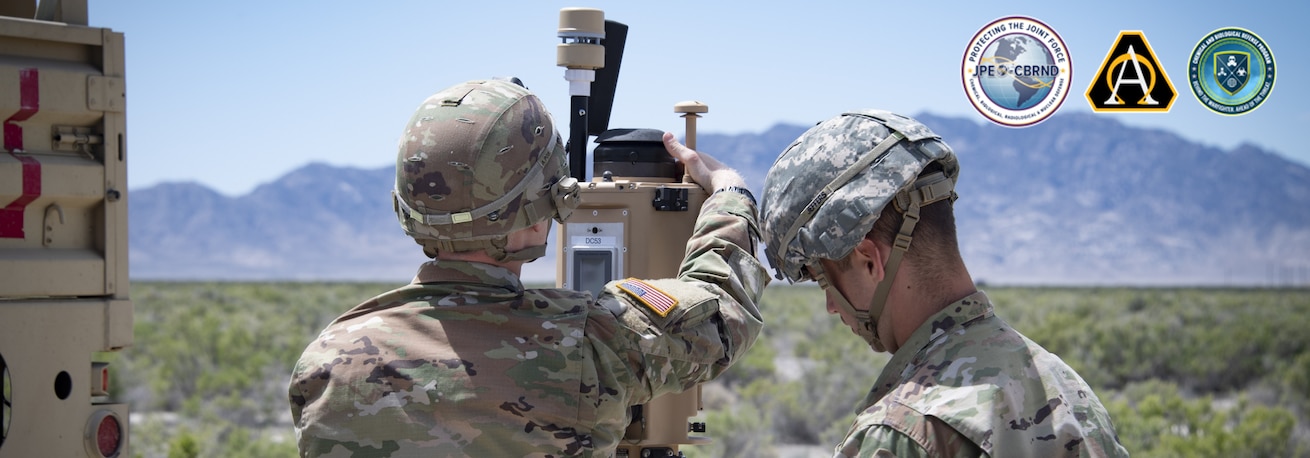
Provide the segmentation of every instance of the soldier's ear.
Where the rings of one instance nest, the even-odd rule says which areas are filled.
[[[857,245],[850,255],[852,257],[850,265],[855,268],[860,270],[861,274],[869,277],[875,284],[881,280],[885,274],[884,270],[885,264],[890,252],[889,247],[885,247],[878,244],[869,238],[863,238]]]

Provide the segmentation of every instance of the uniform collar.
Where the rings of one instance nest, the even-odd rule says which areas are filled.
[[[884,367],[861,410],[875,403],[893,389],[931,354],[931,350],[946,342],[951,335],[963,332],[964,328],[976,320],[993,316],[993,309],[989,299],[984,292],[978,291],[949,305],[926,320],[901,347]]]
[[[525,291],[519,276],[505,268],[496,265],[477,262],[448,260],[434,260],[422,264],[412,282],[413,285],[420,285],[438,283],[453,283],[482,286],[505,290],[519,296]]]

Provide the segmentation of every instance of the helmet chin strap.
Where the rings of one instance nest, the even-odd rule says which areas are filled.
[[[578,196],[580,187],[576,179],[572,177],[564,177],[552,185],[549,192],[535,200],[524,205],[524,213],[530,221],[542,220],[550,221],[539,214],[541,208],[548,208],[554,220],[558,221],[562,224],[580,203]],[[500,262],[524,261],[532,261],[544,256],[547,249],[547,244],[525,247],[517,251],[509,252],[500,247],[498,253],[487,252]]]
[[[545,244],[534,246],[526,247],[516,251],[504,251],[502,255],[496,259],[501,262],[526,261],[531,261],[544,256],[547,248]]]
[[[880,317],[883,311],[901,262],[912,241],[912,233],[920,218],[920,204],[916,201],[905,210],[903,223],[895,239],[888,258],[884,266],[884,277],[878,284],[869,305],[869,312],[871,317]],[[876,337],[877,319],[873,318],[868,325],[874,330],[875,340],[870,342],[875,351],[886,351],[886,344]]]
[[[867,309],[863,311],[855,309],[843,293],[830,285],[826,278],[826,274],[817,262],[814,266],[819,282],[824,289],[832,288],[838,300],[837,305],[856,320],[855,332],[861,337],[877,352],[886,351],[886,345],[878,334],[878,321],[881,317],[901,262],[912,241],[912,234],[920,219],[920,210],[922,206],[948,199],[954,200],[953,183],[939,171],[919,179],[913,189],[897,194],[893,201],[895,208],[903,214],[903,222],[893,243],[887,260],[884,265],[884,277],[879,282]]]
[[[830,285],[820,267],[820,285],[826,289],[831,288],[835,294],[838,306],[855,320],[854,331],[862,338],[877,352],[887,352],[887,347],[878,334],[878,320],[882,314],[900,263],[912,240],[912,233],[919,220],[919,203],[913,201],[905,211],[903,223],[892,247],[888,259],[884,265],[884,276],[877,286],[873,297],[865,310],[857,310],[840,290]]]
[[[853,326],[855,333],[868,343],[876,352],[883,352],[887,350],[878,335],[877,330],[877,319],[870,312],[870,310],[857,310],[853,306],[841,291],[833,288],[837,301],[837,305],[848,315],[852,316],[855,321],[855,326]]]

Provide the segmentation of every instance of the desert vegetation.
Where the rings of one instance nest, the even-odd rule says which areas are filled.
[[[1063,358],[1092,385],[1113,416],[1121,441],[1136,457],[1310,456],[1310,289],[1039,288],[985,287],[1000,315],[1032,339]],[[114,363],[115,379],[112,396],[132,402],[131,454],[143,457],[283,457],[297,454],[285,394],[290,368],[311,338],[338,314],[393,285],[361,283],[202,283],[134,282],[131,294],[135,304],[135,346],[120,353],[102,356]],[[829,455],[888,356],[873,353],[837,319],[825,313],[818,287],[770,285],[761,307],[767,323],[762,337],[744,360],[702,391],[706,409],[696,420],[708,423],[712,445],[682,448],[689,457]]]

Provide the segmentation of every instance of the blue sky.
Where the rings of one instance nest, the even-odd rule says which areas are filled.
[[[568,92],[562,68],[554,66],[558,9],[571,6],[598,7],[630,28],[611,127],[649,127],[681,133],[683,123],[671,110],[676,102],[695,99],[708,104],[711,110],[698,126],[702,133],[760,132],[779,122],[810,124],[852,108],[880,108],[912,115],[927,112],[986,122],[967,101],[959,77],[961,58],[975,31],[997,18],[1015,15],[1031,16],[1053,27],[1067,43],[1074,66],[1073,90],[1058,114],[1091,111],[1083,94],[1120,30],[1142,30],[1180,95],[1169,113],[1102,114],[1131,125],[1166,129],[1203,144],[1226,148],[1250,142],[1302,164],[1310,164],[1304,131],[1310,125],[1309,26],[1293,22],[1306,17],[1305,7],[1293,2],[1091,2],[1072,5],[1061,2],[719,2],[699,1],[558,3],[535,1],[471,2],[393,1],[378,2],[90,0],[90,24],[126,33],[129,181],[133,190],[168,181],[195,181],[235,197],[311,161],[372,168],[393,164],[397,137],[410,114],[427,95],[464,80],[496,76],[518,76],[545,101],[567,136]],[[1202,107],[1187,87],[1187,58],[1200,39],[1213,30],[1233,26],[1250,29],[1272,47],[1278,68],[1271,98],[1253,112],[1237,117],[1221,116]]]

